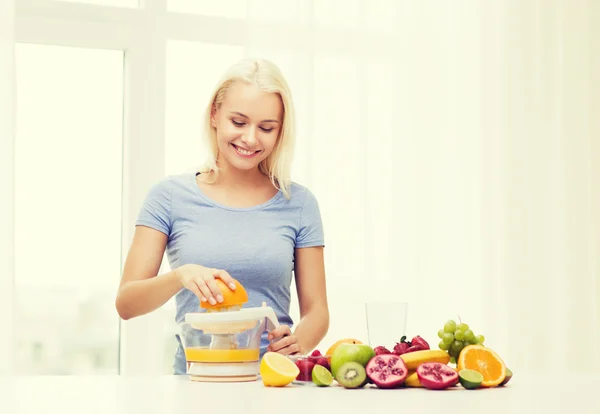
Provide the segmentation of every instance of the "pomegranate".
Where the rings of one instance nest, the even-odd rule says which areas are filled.
[[[393,353],[386,348],[387,347],[382,346],[378,346],[374,348],[374,351],[376,355],[388,354],[392,354]]]
[[[429,363],[424,363],[418,366],[416,371],[420,382],[425,387],[429,389],[436,390],[446,389],[455,385],[458,383],[459,379],[458,373],[447,365],[436,362],[431,362]]]
[[[383,354],[372,357],[366,366],[366,373],[370,380],[379,388],[389,389],[398,387],[403,384],[408,374],[408,371],[404,362],[398,355],[392,354]]]

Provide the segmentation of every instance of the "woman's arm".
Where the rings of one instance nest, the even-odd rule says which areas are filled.
[[[325,336],[329,327],[329,311],[327,299],[324,260],[324,248],[320,247],[296,248],[295,255],[295,278],[298,294],[301,319],[294,332],[300,346],[301,353],[305,353],[315,348]]]
[[[138,226],[135,231],[132,243],[125,263],[121,282],[118,291],[115,305],[121,318],[127,320],[150,312],[160,307],[183,287],[175,270],[157,277],[167,242],[167,235],[150,227]]]

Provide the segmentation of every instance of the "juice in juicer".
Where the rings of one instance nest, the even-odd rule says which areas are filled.
[[[242,308],[248,300],[247,293],[241,284],[236,281],[236,289],[232,291],[219,279],[215,279],[223,294],[224,302],[213,305],[207,302],[201,302],[201,306],[205,311],[185,314],[185,322],[181,326],[181,337],[187,363],[187,373],[192,381],[227,382],[257,380],[260,366],[260,346],[262,333],[273,329],[279,325],[274,311],[263,302],[261,307]]]

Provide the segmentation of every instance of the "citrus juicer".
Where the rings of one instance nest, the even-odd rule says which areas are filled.
[[[279,324],[273,309],[263,302],[262,306],[243,308],[248,299],[246,291],[240,283],[236,281],[236,289],[232,291],[219,279],[215,279],[223,295],[223,302],[212,305],[207,302],[200,302],[205,311],[185,314],[185,323],[180,324],[181,337],[187,364],[187,373],[191,381],[217,382],[257,381],[260,367],[260,348],[262,333],[277,328]]]

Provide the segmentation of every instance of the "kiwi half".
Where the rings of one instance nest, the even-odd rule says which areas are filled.
[[[356,362],[346,362],[337,370],[336,377],[336,381],[345,388],[350,388],[348,389],[363,387],[367,382],[367,377],[365,369],[362,365]]]

